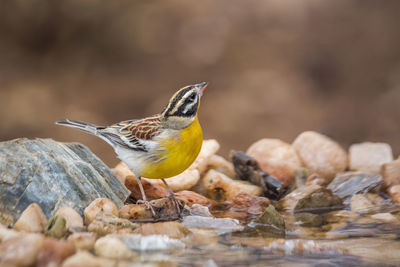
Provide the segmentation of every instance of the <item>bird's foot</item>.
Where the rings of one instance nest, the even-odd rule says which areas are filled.
[[[151,211],[153,218],[156,218],[156,214],[154,209],[152,205],[151,205],[149,201],[145,200],[138,200],[137,199],[136,204],[144,204],[148,210],[149,209]]]
[[[181,213],[182,213],[181,204],[182,206],[181,201],[182,200],[177,199],[174,194],[171,194],[167,197],[170,198],[173,204],[173,205],[177,212],[178,217],[181,218],[182,218]]]

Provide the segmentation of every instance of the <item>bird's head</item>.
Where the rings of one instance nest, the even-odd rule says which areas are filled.
[[[195,120],[200,103],[200,99],[202,95],[204,90],[208,86],[207,82],[203,82],[198,84],[186,86],[182,88],[175,93],[170,100],[168,104],[161,113],[163,121],[168,128],[177,129],[181,129],[185,128],[191,124]]]

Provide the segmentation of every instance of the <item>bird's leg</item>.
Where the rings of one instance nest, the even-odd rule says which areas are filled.
[[[175,195],[172,189],[170,188],[165,180],[166,179],[161,179],[167,188],[169,192],[169,196],[172,200],[173,204],[175,207],[177,211],[179,217],[181,217],[181,213],[180,204],[179,200],[175,198]]]
[[[151,205],[147,200],[147,198],[144,191],[143,186],[141,182],[141,177],[139,176],[140,177],[136,177],[138,183],[142,196],[142,200],[137,200],[137,204],[145,204],[147,208],[151,210],[153,217],[156,217],[156,214],[153,207]]]

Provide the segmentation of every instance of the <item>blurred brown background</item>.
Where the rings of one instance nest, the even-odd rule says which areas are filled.
[[[69,1],[35,0],[0,0],[0,141],[21,137],[47,137],[62,141],[78,141],[88,146],[112,167],[117,161],[110,147],[99,139],[72,129],[54,125],[54,121],[65,118],[83,120],[98,124],[110,124],[124,119],[139,118],[160,112],[176,89],[182,86],[203,81],[211,82],[201,102],[200,117],[206,138],[216,138],[222,145],[222,154],[226,155],[230,149],[245,149],[253,142],[262,137],[274,137],[290,142],[302,131],[315,130],[331,136],[347,148],[349,144],[368,140],[389,142],[397,156],[400,152],[400,1],[321,1],[317,0],[259,1],[212,0],[192,1],[73,0]]]

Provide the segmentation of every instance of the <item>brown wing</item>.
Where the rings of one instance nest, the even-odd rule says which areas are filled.
[[[150,140],[160,132],[161,128],[161,121],[159,116],[153,116],[155,117],[151,117],[140,120],[134,121],[129,124],[126,129],[130,132],[132,136],[134,136],[139,139],[144,140]]]

